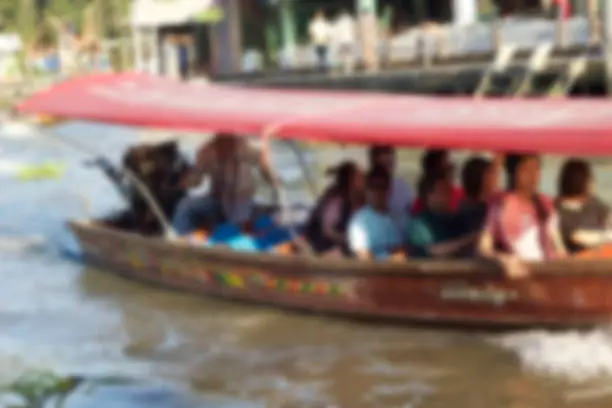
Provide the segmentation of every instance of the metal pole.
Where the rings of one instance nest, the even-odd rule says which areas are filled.
[[[601,14],[600,11],[600,0],[587,0],[587,11],[589,26],[589,41],[594,44],[601,42],[601,29],[602,25],[600,19]]]
[[[136,191],[147,204],[161,225],[166,239],[173,240],[177,239],[179,236],[164,213],[160,205],[152,193],[146,185],[137,175],[127,168],[118,169],[114,167],[114,170],[123,175],[132,183]],[[106,159],[106,157],[83,143],[63,137],[49,130],[43,132],[39,132],[40,135],[47,137],[64,144],[93,158],[102,158]]]
[[[289,61],[291,66],[293,66],[296,46],[296,25],[293,0],[284,0],[279,3],[280,11],[280,20],[282,32],[282,50],[284,61]]]
[[[606,67],[606,76],[607,90],[609,95],[612,95],[612,1],[608,0],[604,2],[603,15],[604,37],[604,42],[603,44],[604,48],[604,52]]]

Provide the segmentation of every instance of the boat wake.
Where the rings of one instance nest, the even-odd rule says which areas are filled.
[[[26,162],[22,161],[9,160],[3,157],[0,166],[0,176],[13,176],[17,174],[25,168],[26,168],[27,164]]]
[[[530,371],[549,376],[560,377],[575,383],[583,383],[595,381],[599,379],[612,377],[612,328],[601,327],[587,332],[574,331],[559,333],[554,333],[538,330],[508,335],[491,339],[493,343],[505,349],[516,353],[523,367]],[[608,387],[607,392],[612,396],[612,388]]]
[[[0,138],[9,139],[29,139],[36,136],[35,127],[30,124],[20,121],[14,121],[8,120],[3,122],[0,126]]]
[[[0,236],[0,252],[21,253],[40,251],[46,248],[46,241],[44,237],[40,235],[33,235],[31,236]]]

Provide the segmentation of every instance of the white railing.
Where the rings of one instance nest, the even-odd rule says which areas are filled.
[[[519,48],[532,49],[543,43],[558,43],[560,22],[551,20],[532,18],[508,18],[494,23],[479,23],[465,27],[457,27],[450,25],[432,25],[425,28],[412,28],[394,36],[390,40],[388,44],[388,55],[390,62],[404,62],[422,59],[424,54],[431,55],[453,57],[481,53],[494,52],[500,43],[513,43]],[[563,22],[563,46],[588,45],[590,40],[590,32],[588,19],[583,17],[576,17]],[[296,50],[291,67],[313,66],[318,62],[311,46],[301,46]],[[337,53],[333,46],[329,51],[330,66],[338,66]],[[355,58],[360,59],[360,50],[357,46]],[[381,52],[385,45],[381,44]]]

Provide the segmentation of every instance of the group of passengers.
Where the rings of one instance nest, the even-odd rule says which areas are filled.
[[[323,256],[338,253],[363,259],[391,259],[481,256],[498,258],[511,273],[521,274],[520,261],[541,261],[576,253],[610,240],[607,228],[609,207],[593,195],[593,175],[590,166],[583,160],[569,159],[560,172],[557,199],[551,200],[539,191],[541,163],[538,155],[526,154],[499,155],[492,159],[476,156],[468,159],[461,171],[461,186],[454,185],[455,169],[448,150],[429,150],[422,156],[417,195],[405,180],[395,174],[396,154],[391,146],[373,146],[369,152],[369,168],[365,174],[355,162],[347,161],[330,170],[335,179],[318,200],[303,230],[303,236],[315,252]],[[189,185],[196,185],[204,175],[210,175],[212,192],[205,198],[187,198],[179,205],[174,218],[174,226],[179,233],[187,234],[193,230],[199,219],[205,218],[209,225],[228,221],[239,224],[247,222],[252,217],[252,205],[255,187],[251,171],[257,167],[271,185],[278,186],[279,181],[274,173],[267,153],[261,154],[252,148],[242,139],[224,134],[200,150]],[[503,169],[507,178],[505,189],[500,188],[499,181]]]

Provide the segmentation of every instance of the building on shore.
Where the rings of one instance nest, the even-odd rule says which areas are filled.
[[[239,72],[244,69],[246,55],[256,52],[273,65],[301,65],[295,54],[308,43],[308,23],[317,10],[322,9],[332,19],[345,10],[356,16],[357,26],[362,33],[359,53],[366,64],[376,67],[381,28],[389,37],[411,29],[433,24],[448,27],[467,27],[509,14],[524,14],[541,13],[543,8],[560,0],[163,0],[134,0],[131,21],[134,39],[135,65],[138,69],[181,77],[187,65],[190,71],[220,74]],[[566,0],[575,5],[570,12],[586,14],[593,20],[598,16],[597,6],[602,0]]]
[[[239,0],[134,0],[132,8],[130,24],[133,32],[134,46],[134,65],[137,70],[176,77],[183,77],[204,72],[231,72],[239,69],[242,50],[242,41],[240,25],[240,11]]]

